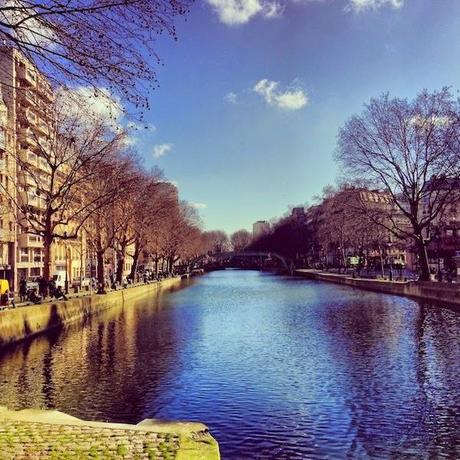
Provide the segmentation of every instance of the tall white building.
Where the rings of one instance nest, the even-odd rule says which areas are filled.
[[[270,223],[266,221],[258,221],[253,224],[253,237],[254,239],[259,238],[259,237],[269,233],[270,231]]]

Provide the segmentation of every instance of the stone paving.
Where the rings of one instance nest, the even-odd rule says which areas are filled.
[[[1,408],[0,413],[0,460],[39,460],[43,459],[60,460],[116,460],[120,459],[141,460],[184,460],[201,459],[218,460],[219,456],[217,443],[209,434],[205,426],[197,423],[165,423],[147,420],[138,425],[108,424],[97,422],[85,422],[56,411],[33,411],[22,411],[16,412]]]
[[[42,423],[35,423],[20,421],[6,421],[0,427],[0,459],[51,459],[56,460],[79,459],[103,459],[170,460],[175,459],[179,445],[179,436],[165,433],[157,433],[128,430],[103,429],[81,426],[71,426]]]

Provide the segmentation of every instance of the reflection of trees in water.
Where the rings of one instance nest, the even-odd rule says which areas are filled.
[[[416,448],[433,449],[432,453],[438,455],[442,452],[452,454],[448,449],[460,442],[460,436],[456,428],[459,424],[459,395],[458,376],[460,372],[459,340],[460,318],[458,314],[438,307],[421,306],[410,300],[360,292],[360,297],[325,309],[322,320],[327,344],[325,348],[337,373],[341,375],[339,379],[344,394],[354,395],[347,403],[350,416],[350,431],[354,433],[354,440],[350,446],[350,455],[357,455],[359,446],[369,455],[381,455],[383,451],[393,455]],[[389,451],[388,445],[399,446],[400,451]]]
[[[153,297],[124,306],[111,308],[85,321],[84,325],[71,325],[63,330],[55,330],[3,350],[0,355],[0,380],[1,384],[0,403],[12,408],[37,407],[55,408],[83,418],[104,419],[136,422],[142,419],[146,403],[144,393],[157,385],[161,376],[167,373],[174,361],[176,346],[174,324],[166,324],[158,330],[157,314],[163,307],[163,294],[160,290]],[[158,338],[159,334],[167,334],[168,340],[164,347]]]
[[[414,340],[416,344],[417,360],[417,382],[420,393],[420,410],[425,429],[430,435],[427,439],[426,451],[427,455],[438,456],[442,455],[451,458],[459,458],[460,433],[457,429],[460,425],[460,387],[459,383],[460,367],[460,321],[459,312],[420,302],[419,312],[414,329]]]

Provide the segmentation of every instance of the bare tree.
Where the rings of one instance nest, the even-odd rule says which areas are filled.
[[[145,83],[156,84],[155,73],[151,64],[159,61],[155,49],[156,37],[165,32],[176,38],[174,23],[175,17],[186,14],[191,4],[191,0],[75,0],[65,2],[54,0],[43,2],[32,0],[8,0],[1,3],[0,10],[0,39],[5,43],[18,49],[29,59],[36,64],[39,70],[61,85],[70,81],[80,85],[104,88],[110,92],[120,93],[137,106],[147,107],[148,101],[143,92]]]
[[[70,118],[58,107],[54,106],[55,111],[50,114],[49,122],[42,126],[42,134],[28,128],[24,139],[29,145],[27,150],[17,150],[15,160],[18,168],[17,177],[10,178],[16,185],[16,193],[9,195],[18,210],[18,223],[25,232],[42,237],[44,249],[44,266],[43,275],[45,279],[49,279],[51,266],[51,246],[56,239],[72,240],[78,237],[82,226],[97,209],[111,201],[116,189],[101,189],[98,194],[88,192],[92,187],[95,177],[106,174],[111,165],[115,152],[119,149],[122,135],[109,132],[100,123],[91,127],[82,127],[77,117]],[[4,192],[9,194],[9,190],[2,186]]]
[[[88,217],[85,227],[88,243],[96,255],[97,269],[97,279],[99,286],[99,292],[103,294],[105,285],[104,256],[108,250],[115,247],[116,239],[125,223],[124,219],[116,219],[116,210],[129,194],[135,185],[137,177],[136,170],[131,157],[119,154],[112,157],[110,162],[106,163],[93,175],[91,185],[86,193],[86,199],[91,201],[100,196],[106,196],[106,198]]]
[[[207,252],[217,253],[229,251],[230,247],[230,242],[227,234],[222,230],[214,230],[210,231],[204,232],[205,244]]]
[[[459,104],[452,96],[449,90],[445,88],[436,92],[423,91],[412,101],[390,97],[387,93],[366,105],[362,114],[353,116],[339,132],[337,157],[350,178],[365,181],[373,187],[381,189],[389,193],[398,213],[405,218],[400,220],[390,213],[378,223],[383,226],[397,238],[411,238],[416,246],[419,260],[421,280],[429,280],[429,270],[426,246],[431,224],[457,194],[451,192],[458,186],[456,180],[459,176],[460,160],[459,153],[460,127]]]
[[[234,251],[241,251],[245,249],[251,243],[252,237],[250,233],[246,230],[244,228],[233,233],[230,238],[231,243],[233,247]]]

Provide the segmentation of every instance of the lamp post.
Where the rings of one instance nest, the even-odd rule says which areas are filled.
[[[67,233],[65,230],[64,235],[64,239],[65,259],[65,264],[66,268],[65,273],[65,285],[64,283],[65,289],[65,293],[68,294],[69,283],[68,274],[68,256],[67,237]]]
[[[440,234],[440,229],[436,227],[433,237],[434,241],[436,241],[436,248],[437,268],[437,276],[438,282],[442,282],[441,264],[440,253],[440,239],[441,241]]]
[[[389,260],[389,265],[390,263],[389,270],[389,275],[390,281],[393,281],[393,266],[392,268],[393,262],[393,257],[391,253],[391,249],[392,245],[391,241],[388,242]]]

